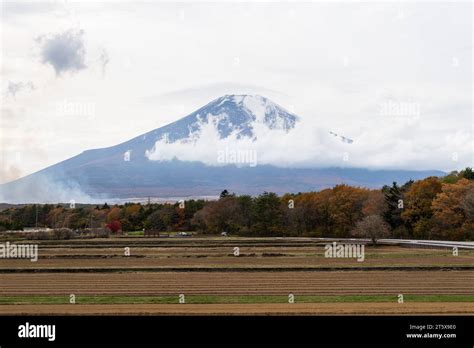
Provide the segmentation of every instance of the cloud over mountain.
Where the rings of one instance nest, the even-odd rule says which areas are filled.
[[[271,165],[281,167],[302,167],[311,168],[334,167],[353,167],[360,168],[429,170],[435,168],[445,168],[455,161],[468,161],[470,154],[470,135],[468,130],[458,132],[448,137],[435,141],[431,138],[419,136],[425,131],[423,123],[419,118],[395,116],[382,116],[371,121],[374,129],[368,130],[363,128],[357,133],[345,134],[319,125],[313,119],[309,120],[295,116],[268,99],[257,95],[228,95],[217,99],[182,120],[178,131],[174,128],[161,134],[151,148],[147,149],[146,156],[152,161],[169,161],[175,159],[186,161],[199,161],[211,166],[219,166],[232,163],[232,156],[223,161],[222,153],[251,158],[246,165]],[[362,127],[362,121],[355,117],[350,122],[360,122]],[[432,153],[436,153],[440,156],[433,161]],[[314,115],[318,118],[324,119],[324,115]],[[236,164],[245,165],[236,159]]]

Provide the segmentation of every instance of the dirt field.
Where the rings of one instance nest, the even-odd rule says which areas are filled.
[[[408,271],[404,272],[394,271],[336,271],[332,272],[148,272],[126,273],[59,273],[37,274],[0,274],[0,295],[68,295],[72,293],[78,295],[110,295],[114,294],[133,295],[176,295],[182,293],[193,295],[203,294],[212,295],[286,295],[291,292],[297,295],[336,295],[405,294],[465,294],[474,295],[474,272],[466,271]]]
[[[306,314],[474,314],[474,251],[462,251],[455,257],[449,249],[419,249],[390,246],[366,247],[364,263],[352,259],[333,259],[324,257],[324,243],[318,240],[305,238],[241,238],[194,238],[173,239],[136,237],[95,240],[39,241],[39,262],[22,259],[0,259],[0,314],[168,314],[172,315],[197,314],[253,314],[257,315],[276,314],[287,315]],[[178,304],[168,303],[124,303],[115,301],[146,296],[152,298],[162,296],[177,298],[178,294],[189,296],[203,296],[211,302]],[[291,292],[296,298],[295,304],[275,303],[239,303],[240,299],[247,300],[253,296],[260,296],[257,302],[263,302],[267,296],[282,296],[283,301]],[[80,296],[106,298],[107,303],[80,304]],[[416,302],[397,303],[397,295],[419,296]],[[233,296],[236,303],[216,302],[219,298]],[[67,304],[70,293],[78,298],[78,304]],[[323,303],[311,303],[314,296],[323,296]],[[48,304],[37,304],[37,296],[44,296]],[[240,247],[240,256],[233,256],[234,246]],[[298,303],[298,296],[306,296],[306,303]],[[124,256],[124,247],[130,248],[130,257]],[[20,298],[19,302],[12,300],[15,296]]]
[[[38,241],[39,245],[39,258],[36,263],[26,259],[0,259],[0,270],[13,269],[37,269],[41,268],[56,269],[131,268],[135,269],[146,268],[164,269],[175,268],[191,269],[202,268],[296,268],[357,267],[470,267],[474,268],[474,251],[461,251],[459,256],[454,257],[449,249],[417,249],[389,246],[365,247],[365,260],[359,263],[356,259],[324,258],[324,244],[319,241],[308,241],[308,239],[291,239],[287,242],[281,239],[198,239],[118,238],[116,239],[57,241]],[[241,254],[237,257],[233,255],[233,249],[237,245]],[[130,248],[130,256],[126,257],[123,252],[125,247]]]
[[[179,304],[173,305],[167,304],[153,305],[155,304],[115,305],[6,305],[0,306],[0,314],[19,315],[135,315],[267,315],[395,315],[471,315],[474,311],[474,302],[456,302],[454,303],[417,303],[409,304],[387,303],[340,303],[294,304]]]

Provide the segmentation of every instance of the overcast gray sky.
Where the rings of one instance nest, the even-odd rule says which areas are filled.
[[[473,164],[472,78],[472,2],[432,3],[348,3],[318,2],[314,3],[242,2],[212,3],[189,2],[180,4],[151,2],[140,3],[108,2],[100,4],[60,2],[29,3],[2,2],[1,29],[1,109],[0,138],[1,152],[0,182],[7,182],[78,154],[87,149],[111,146],[178,119],[223,94],[261,94],[300,116],[305,123],[328,129],[355,139],[350,165],[367,167],[454,170]]]

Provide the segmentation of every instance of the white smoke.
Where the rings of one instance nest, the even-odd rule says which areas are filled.
[[[41,175],[30,181],[28,177],[7,185],[0,185],[0,202],[17,203],[102,203],[104,199],[94,198],[83,192],[77,183],[71,181],[65,182],[61,182],[53,179],[45,175]]]

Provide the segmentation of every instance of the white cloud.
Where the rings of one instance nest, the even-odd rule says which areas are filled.
[[[217,166],[236,163],[231,159],[223,162],[220,156],[224,153],[256,154],[240,165],[254,165],[254,156],[258,165],[273,165],[283,167],[350,167],[388,169],[412,169],[416,170],[431,169],[449,170],[459,162],[466,163],[470,160],[472,139],[469,130],[460,130],[443,138],[423,137],[423,125],[419,120],[403,119],[385,121],[381,119],[372,125],[378,132],[366,130],[355,134],[354,142],[349,144],[330,134],[330,130],[316,126],[311,122],[300,120],[292,131],[271,130],[260,122],[253,122],[253,130],[256,140],[252,137],[238,138],[236,132],[225,138],[221,138],[215,122],[200,122],[199,132],[190,135],[189,140],[170,142],[166,137],[156,142],[155,146],[146,153],[149,160],[166,161],[177,159],[188,161],[200,161],[213,166]]]
[[[85,31],[70,29],[60,33],[44,35],[37,38],[36,40],[39,44],[42,63],[51,65],[58,76],[65,72],[75,72],[86,68],[85,59],[86,50],[85,48],[83,35]]]

